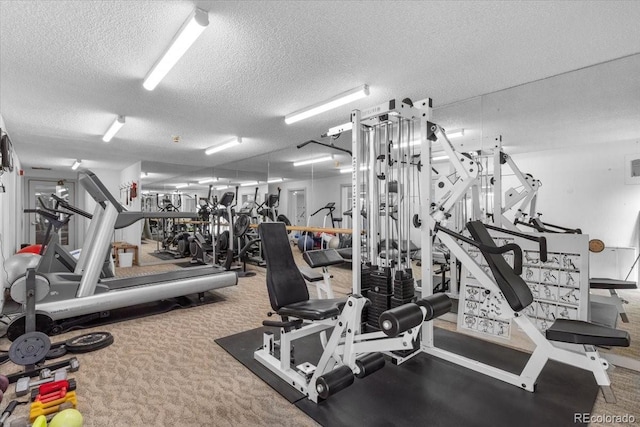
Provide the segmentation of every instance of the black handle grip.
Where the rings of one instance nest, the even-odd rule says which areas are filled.
[[[547,262],[548,258],[547,247],[547,242],[545,237],[541,237],[539,238],[540,256],[540,260],[543,262]]]

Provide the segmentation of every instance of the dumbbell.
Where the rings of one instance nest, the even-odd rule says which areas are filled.
[[[48,422],[58,413],[65,409],[69,409],[73,408],[73,403],[69,402],[65,402],[58,406],[53,408],[46,416]],[[12,420],[8,427],[27,427],[31,425],[29,417],[23,417]]]
[[[30,388],[36,386],[46,383],[50,382],[61,381],[67,379],[67,369],[63,368],[53,372],[53,376],[47,378],[32,382],[29,377],[25,377],[21,378],[16,382],[15,393],[17,397],[23,396],[28,394]]]
[[[68,366],[65,366],[56,370],[57,371],[65,370],[69,372],[75,372],[79,370],[79,362],[77,359],[73,358],[74,359],[70,359]],[[51,377],[53,372],[55,372],[56,371],[52,371],[48,368],[45,368],[41,370],[39,375],[40,379],[45,379]]]

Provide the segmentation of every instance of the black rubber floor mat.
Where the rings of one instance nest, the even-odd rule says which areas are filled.
[[[253,352],[262,344],[262,332],[273,328],[259,328],[216,340],[218,344],[287,399],[323,426],[410,426],[415,425],[446,426],[535,426],[574,425],[574,413],[591,412],[599,390],[591,373],[555,362],[549,362],[538,379],[536,392],[532,393],[423,353],[399,366],[389,363],[381,370],[363,379],[319,404],[315,404],[253,359]],[[438,346],[510,371],[518,371],[526,362],[529,354],[478,339],[436,328],[435,339]],[[296,364],[308,361],[315,364],[319,358],[321,349],[317,335],[295,341]]]

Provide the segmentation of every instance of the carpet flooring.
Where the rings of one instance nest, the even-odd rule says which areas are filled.
[[[264,268],[248,266],[257,275],[240,279],[237,286],[221,289],[213,293],[220,300],[215,303],[69,333],[51,338],[56,342],[88,332],[104,330],[114,334],[115,344],[102,350],[78,355],[80,370],[72,375],[77,381],[78,408],[85,417],[85,427],[124,426],[314,426],[318,424],[276,392],[215,343],[214,340],[259,327],[270,307],[266,290]],[[591,414],[604,415],[632,414],[640,421],[640,374],[621,368],[609,371],[618,402],[615,406],[606,404],[600,395]],[[640,360],[640,297],[635,290],[620,294],[631,302],[627,307],[631,323],[620,326],[631,329],[634,346],[624,351]],[[351,290],[351,269],[338,266],[332,269],[334,290],[338,297]],[[117,269],[117,276],[131,276],[180,268],[170,264]],[[10,362],[0,366],[0,374],[14,373],[20,368]],[[1,411],[14,396],[12,385],[0,406]],[[26,406],[18,406],[11,419],[26,415]],[[7,350],[10,344],[6,339],[1,339],[0,349]],[[455,325],[442,321],[440,326],[454,329]],[[517,347],[527,348],[525,341],[513,343]],[[298,251],[294,250],[297,262],[303,263]],[[155,245],[144,245],[140,248],[153,250]],[[456,405],[456,402],[442,402],[443,405]],[[309,293],[316,295],[312,287]]]

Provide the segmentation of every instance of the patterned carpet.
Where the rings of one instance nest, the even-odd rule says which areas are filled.
[[[222,301],[211,304],[96,328],[111,332],[116,342],[106,349],[79,355],[81,369],[74,374],[78,384],[78,408],[85,417],[85,426],[310,426],[318,425],[267,385],[214,343],[214,339],[223,337],[260,326],[270,308],[266,291],[264,269],[248,267],[257,273],[254,277],[240,279],[238,285],[214,292]],[[607,405],[600,396],[592,414],[632,414],[639,420],[640,375],[617,367],[611,374],[618,405]],[[332,269],[335,294],[343,295],[350,290],[351,269],[337,267]],[[126,276],[178,268],[169,264],[119,269],[117,275]],[[629,305],[633,325],[640,324],[640,299],[636,294],[627,297],[639,298]],[[0,367],[0,373],[16,372],[16,366],[8,363]],[[19,405],[11,419],[26,414],[27,408]],[[83,333],[77,331],[51,339],[55,342]],[[4,338],[0,343],[0,348],[7,349],[10,344]],[[9,391],[4,400],[5,405],[14,395]],[[297,250],[295,250],[297,261],[302,263]],[[636,325],[633,334],[640,337]]]

